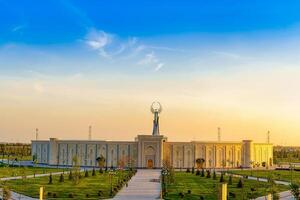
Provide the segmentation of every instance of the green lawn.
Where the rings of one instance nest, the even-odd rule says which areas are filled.
[[[300,180],[300,171],[292,171],[294,172],[287,170],[257,170],[253,169],[255,170],[233,170],[228,172],[241,175],[255,176],[256,177],[267,178],[271,176],[276,180],[281,180],[290,182],[292,177],[294,182],[295,181],[299,182]]]
[[[41,174],[53,172],[58,172],[63,171],[63,169],[57,168],[51,168],[33,167],[13,167],[1,166],[0,169],[0,178],[6,177],[10,177],[26,175],[26,176],[36,174]]]
[[[22,161],[32,161],[32,157],[31,155],[27,156],[21,156],[23,157],[19,156],[8,156],[6,155],[2,156],[1,154],[0,158],[0,162],[2,159],[7,159],[9,158],[11,164],[15,159]]]
[[[101,174],[97,170],[95,176],[92,176],[92,172],[89,170],[89,177],[84,177],[84,172],[81,173],[82,177],[79,182],[79,184],[75,184],[74,181],[68,179],[68,173],[65,173],[63,183],[59,182],[60,175],[53,176],[53,183],[49,185],[49,176],[45,177],[34,178],[22,180],[18,180],[8,181],[5,184],[12,190],[25,195],[32,197],[38,197],[39,188],[44,185],[45,191],[45,197],[48,199],[54,199],[54,194],[56,197],[56,199],[70,199],[68,195],[72,194],[74,199],[78,200],[81,199],[90,199],[109,198],[110,190],[110,184],[108,172]],[[127,170],[122,172],[118,171],[113,177],[113,188],[115,188],[117,184],[118,180],[122,180],[130,174]],[[101,191],[101,196],[98,195],[99,191]],[[88,193],[89,197],[86,196]]]
[[[217,192],[220,184],[219,180],[220,178],[218,175],[216,180],[213,180],[213,178],[208,178],[194,175],[196,174],[181,172],[175,172],[175,183],[167,185],[167,190],[168,194],[166,198],[170,200],[177,199],[182,199],[179,197],[179,193],[184,193],[184,199],[195,200],[199,200],[201,195],[205,200],[212,200],[217,199]],[[267,194],[266,189],[267,183],[258,182],[253,180],[244,180],[244,188],[237,188],[237,184],[239,180],[238,178],[233,178],[232,185],[228,185],[228,192],[234,193],[235,197],[229,194],[229,199],[249,199],[251,195],[255,197],[263,196]],[[289,189],[287,186],[277,185],[278,191],[285,191]],[[188,194],[188,190],[190,190],[192,194]],[[225,177],[225,180],[228,181],[228,177]],[[251,192],[252,187],[255,191]]]

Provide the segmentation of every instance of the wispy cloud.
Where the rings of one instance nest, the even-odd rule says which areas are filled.
[[[113,38],[113,36],[112,35],[100,30],[101,31],[95,30],[91,30],[87,35],[85,39],[86,44],[92,49],[95,50],[97,50],[99,54],[100,55],[104,57],[109,57],[109,55],[106,51],[106,47],[112,42]]]
[[[84,40],[86,45],[91,49],[98,52],[101,57],[113,59],[127,59],[131,60],[134,64],[149,66],[153,67],[154,71],[159,71],[165,64],[161,60],[156,54],[157,51],[173,51],[182,52],[182,49],[176,49],[163,46],[157,46],[147,45],[140,41],[139,41],[137,37],[130,37],[126,40],[120,39],[117,35],[105,32],[106,31],[93,29],[89,31]]]
[[[25,29],[27,25],[26,24],[23,24],[15,26],[10,30],[13,32],[19,32]]]
[[[154,53],[155,52],[151,52],[151,53],[146,54],[143,59],[142,59],[137,63],[140,65],[154,66],[154,71],[159,71],[164,65],[165,64],[161,62]]]

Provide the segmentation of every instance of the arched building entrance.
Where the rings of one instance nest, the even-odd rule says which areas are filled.
[[[153,167],[153,160],[152,159],[148,159],[147,162],[147,167],[148,169],[152,169]]]

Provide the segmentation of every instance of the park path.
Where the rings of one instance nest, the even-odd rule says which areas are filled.
[[[295,199],[290,192],[291,191],[286,191],[279,193],[279,199],[282,200],[295,200]],[[256,198],[255,200],[265,200],[268,198],[265,196],[261,196],[263,197]]]
[[[160,192],[161,188],[160,181],[160,176],[161,170],[149,169],[139,169],[136,174],[128,183],[128,187],[124,186],[121,190],[113,199],[114,200],[149,200],[160,199]]]
[[[13,177],[6,177],[0,178],[1,181],[5,181],[12,180],[22,179],[22,176],[17,176]],[[45,173],[47,174],[37,174],[35,175],[36,179],[38,177],[49,176],[50,174],[50,173]],[[63,173],[67,173],[65,172],[52,172],[51,174],[54,175],[59,175]],[[26,178],[34,178],[34,175],[27,175]]]

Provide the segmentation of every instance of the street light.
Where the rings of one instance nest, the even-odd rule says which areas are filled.
[[[108,172],[110,184],[110,195],[111,197],[113,193],[112,184],[113,184],[112,181],[113,175],[117,174],[113,171],[110,171]]]
[[[162,185],[162,189],[161,196],[163,199],[164,194],[165,195],[167,191],[167,184],[165,183],[166,181],[165,182],[166,176],[170,175],[169,174],[169,171],[165,169],[164,170],[163,169],[161,173],[162,175],[162,179],[161,177],[162,181],[161,179]]]

